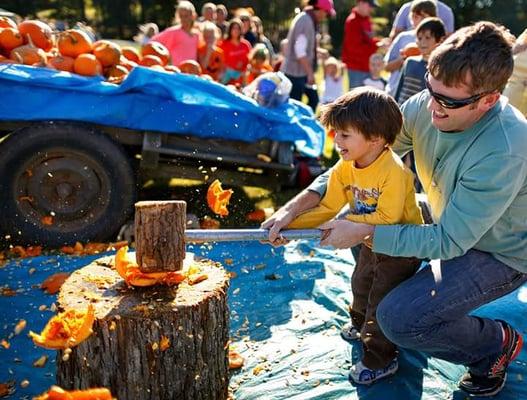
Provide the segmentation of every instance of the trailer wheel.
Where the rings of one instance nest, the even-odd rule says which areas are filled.
[[[134,173],[127,155],[119,145],[100,132],[88,126],[64,123],[48,123],[46,124],[29,126],[14,132],[0,144],[0,210],[3,241],[18,243],[34,243],[46,246],[56,246],[76,242],[109,240],[132,213],[136,195]]]

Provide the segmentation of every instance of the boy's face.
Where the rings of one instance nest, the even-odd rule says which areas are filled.
[[[377,155],[378,141],[384,139],[377,138],[370,140],[366,139],[357,129],[350,127],[345,130],[346,131],[335,130],[335,143],[337,151],[344,160],[349,161],[355,161],[356,165],[361,166],[366,166],[370,164],[374,161]]]
[[[420,51],[423,56],[427,56],[438,46],[440,42],[434,37],[430,31],[420,31],[417,35],[417,45]]]
[[[412,25],[413,28],[417,27],[422,20],[427,17],[428,17],[428,15],[421,13],[410,12],[410,18]]]
[[[334,64],[330,64],[325,66],[326,71],[326,75],[333,77],[337,74],[337,68]]]
[[[369,67],[371,75],[376,75],[374,76],[380,75],[384,67],[382,58],[371,58],[369,62]]]

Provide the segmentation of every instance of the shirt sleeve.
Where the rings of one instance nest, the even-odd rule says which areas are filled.
[[[527,173],[527,162],[518,156],[500,155],[485,158],[469,169],[459,178],[438,223],[431,225],[406,225],[376,226],[374,234],[373,251],[393,256],[427,258],[447,260],[463,255],[477,243],[493,226],[503,214],[521,190]]]
[[[411,3],[405,3],[398,11],[394,20],[393,25],[396,28],[401,29],[405,31],[411,28],[411,25],[409,19],[409,14]]]
[[[321,199],[325,195],[327,187],[328,181],[331,171],[331,169],[320,175],[307,187],[307,190],[312,191],[318,193],[321,197]]]
[[[392,148],[394,152],[402,158],[402,157],[413,149],[413,133],[415,129],[415,124],[420,111],[420,104],[425,103],[419,100],[424,94],[412,97],[401,105],[401,111],[403,115],[403,125],[401,130],[397,136]]]
[[[295,54],[297,58],[301,58],[306,57],[307,53],[307,38],[305,34],[301,33],[297,37],[294,43],[294,48]]]
[[[318,206],[299,215],[288,227],[291,228],[314,228],[336,216],[339,211],[347,204],[348,200],[345,190],[345,185],[342,180],[341,173],[341,168],[342,162],[340,161],[330,170],[329,179],[327,183],[327,191]]]

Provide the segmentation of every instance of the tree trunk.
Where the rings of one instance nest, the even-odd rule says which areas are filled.
[[[182,201],[142,201],[135,204],[135,233],[136,255],[137,264],[142,272],[164,272],[181,270],[183,261],[185,257],[185,247],[184,236],[186,216],[186,203]]]
[[[174,287],[158,286],[146,288],[128,288],[113,268],[108,268],[114,259],[106,256],[73,273],[63,285],[58,299],[59,309],[86,308],[90,302],[95,308],[96,319],[92,336],[72,349],[69,356],[63,351],[59,352],[57,359],[57,384],[67,389],[82,389],[90,387],[108,387],[115,398],[140,400],[153,399],[182,399],[186,400],[209,399],[226,399],[228,394],[228,359],[229,317],[226,295],[229,277],[221,266],[210,261],[196,261],[185,260],[185,267],[190,261],[208,275],[208,279],[193,285],[184,282]]]

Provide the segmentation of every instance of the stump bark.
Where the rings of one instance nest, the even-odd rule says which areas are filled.
[[[185,264],[194,261],[209,278],[194,285],[184,282],[175,287],[158,286],[147,288],[129,288],[114,269],[108,268],[113,262],[113,256],[100,259],[73,273],[62,286],[58,299],[59,309],[86,308],[91,302],[95,309],[96,319],[91,337],[72,349],[68,356],[61,350],[57,358],[57,384],[67,389],[78,389],[100,386],[110,388],[113,396],[121,400],[167,399],[226,399],[228,394],[228,358],[229,316],[226,295],[228,284],[228,275],[220,265],[207,260],[195,261],[185,260]]]
[[[142,201],[135,204],[135,228],[136,260],[141,272],[164,272],[181,270],[183,261],[185,257],[185,245],[184,238],[186,215],[186,203],[182,201]]]

